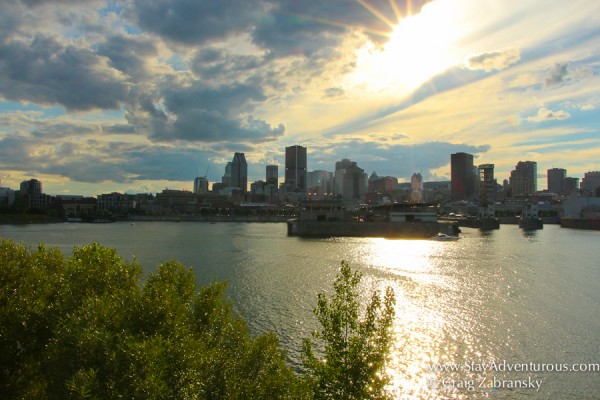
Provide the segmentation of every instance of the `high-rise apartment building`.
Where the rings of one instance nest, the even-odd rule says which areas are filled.
[[[475,177],[473,161],[473,155],[466,153],[461,152],[457,153],[451,154],[451,201],[471,200],[475,192],[474,188],[475,184]]]
[[[295,144],[294,146],[286,147],[285,158],[285,186],[287,191],[296,192],[302,192],[306,191],[307,157],[307,148]]]
[[[231,186],[239,188],[243,193],[247,193],[247,164],[244,153],[240,153],[236,152],[232,161],[231,172]]]
[[[536,193],[537,189],[537,163],[533,161],[519,161],[516,166],[515,170],[511,171],[510,179],[509,179],[511,191],[513,196],[524,195],[532,195]]]
[[[22,181],[20,185],[20,194],[23,195],[33,195],[42,194],[42,182],[36,179],[29,179],[31,180]]]
[[[565,180],[567,172],[565,169],[559,168],[553,168],[547,170],[547,186],[548,192],[559,194],[563,194],[565,191]]]

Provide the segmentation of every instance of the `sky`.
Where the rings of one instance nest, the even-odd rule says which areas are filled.
[[[258,0],[1,0],[0,5],[0,175],[1,185],[17,189],[22,179],[41,179],[46,193],[94,195],[111,192],[159,192],[166,188],[191,190],[194,176],[206,176],[210,182],[219,181],[234,152],[245,152],[250,182],[265,178],[265,165],[277,163],[283,176],[285,146],[300,145],[308,147],[308,170],[334,170],[335,162],[349,157],[369,174],[396,176],[403,182],[419,171],[426,181],[450,180],[450,153],[465,152],[475,155],[475,164],[493,163],[499,183],[508,177],[518,161],[538,162],[538,189],[546,189],[546,169],[565,168],[568,176],[581,178],[585,172],[600,169],[600,2],[585,0]]]

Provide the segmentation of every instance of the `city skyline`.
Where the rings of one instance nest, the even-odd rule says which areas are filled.
[[[266,165],[285,165],[285,147],[299,144],[309,149],[307,171],[332,170],[336,162],[345,158],[356,160],[366,173],[397,177],[407,183],[418,170],[426,181],[450,181],[450,153],[472,153],[475,165],[493,163],[497,180],[507,179],[518,161],[534,160],[538,163],[537,188],[546,189],[546,171],[554,167],[567,169],[569,177],[583,178],[585,173],[599,169],[600,149],[600,22],[600,4],[581,0],[551,3],[543,0],[490,2],[459,0],[381,0],[347,1],[231,0],[215,3],[160,0],[152,3],[98,0],[94,2],[18,1],[0,3],[3,20],[0,30],[0,172],[3,187],[17,188],[20,182],[32,178],[41,180],[47,193],[92,195],[113,192],[158,192],[165,188],[189,189],[197,171],[209,170],[208,181],[219,182],[223,167],[236,151],[247,156],[249,182],[264,178]]]

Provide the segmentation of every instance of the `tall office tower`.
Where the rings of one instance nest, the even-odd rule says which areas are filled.
[[[240,153],[236,152],[233,157],[231,171],[231,186],[239,188],[243,193],[247,193],[247,164],[244,153]]]
[[[306,191],[307,156],[307,148],[297,145],[294,146],[286,147],[285,156],[285,182],[286,190],[294,192],[302,192]]]
[[[537,189],[537,163],[533,161],[524,161],[526,162],[519,161],[516,166],[515,170],[511,171],[510,180],[510,184],[512,195],[532,195],[536,193]]]
[[[194,185],[193,192],[196,193],[207,193],[208,191],[208,181],[206,177],[202,177],[196,177],[194,181]]]
[[[567,195],[571,193],[572,192],[579,190],[579,178],[571,177],[566,177],[564,180],[564,194]]]
[[[344,176],[346,169],[357,164],[349,159],[343,159],[340,161],[336,162],[335,166],[334,181],[334,194],[337,195],[343,196],[344,190]]]
[[[547,170],[547,188],[549,192],[559,194],[563,194],[565,191],[564,181],[566,177],[566,170],[561,168],[553,168]]]
[[[222,178],[222,187],[224,188],[231,187],[232,185],[232,162],[228,162],[225,168],[225,172]]]
[[[278,165],[267,165],[266,168],[266,178],[265,180],[266,184],[270,184],[275,185],[276,188],[278,185]]]
[[[479,201],[480,205],[484,207],[494,204],[496,200],[497,182],[494,178],[494,164],[482,164],[478,166],[480,176],[479,187]]]
[[[328,171],[320,170],[316,170],[307,173],[307,190],[313,194],[317,193],[316,194],[322,197],[327,194],[331,194],[333,190],[333,173]]]
[[[363,169],[358,167],[356,163],[354,163],[347,167],[343,175],[343,189],[342,198],[346,201],[356,201],[363,200],[367,188],[368,176]]]
[[[473,155],[460,152],[458,153],[451,154],[451,201],[471,200],[474,194],[474,182],[475,173],[474,175]]]
[[[36,179],[29,179],[31,180],[22,181],[20,185],[20,194],[23,195],[29,195],[42,194],[42,182]]]
[[[593,171],[589,172],[586,172],[581,182],[581,189],[584,190],[588,190],[594,193],[597,188],[600,187],[600,171]]]

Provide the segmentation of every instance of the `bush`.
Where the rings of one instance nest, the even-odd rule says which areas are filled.
[[[138,264],[124,262],[113,250],[94,244],[74,249],[72,256],[67,259],[56,249],[47,249],[41,244],[35,251],[7,240],[0,240],[0,390],[4,398],[69,399],[137,398],[142,399],[236,399],[309,398],[300,379],[291,372],[275,335],[271,333],[252,338],[244,322],[233,310],[232,304],[224,298],[225,283],[216,283],[201,289],[196,286],[192,271],[174,260],[164,264],[142,284],[142,270]]]

